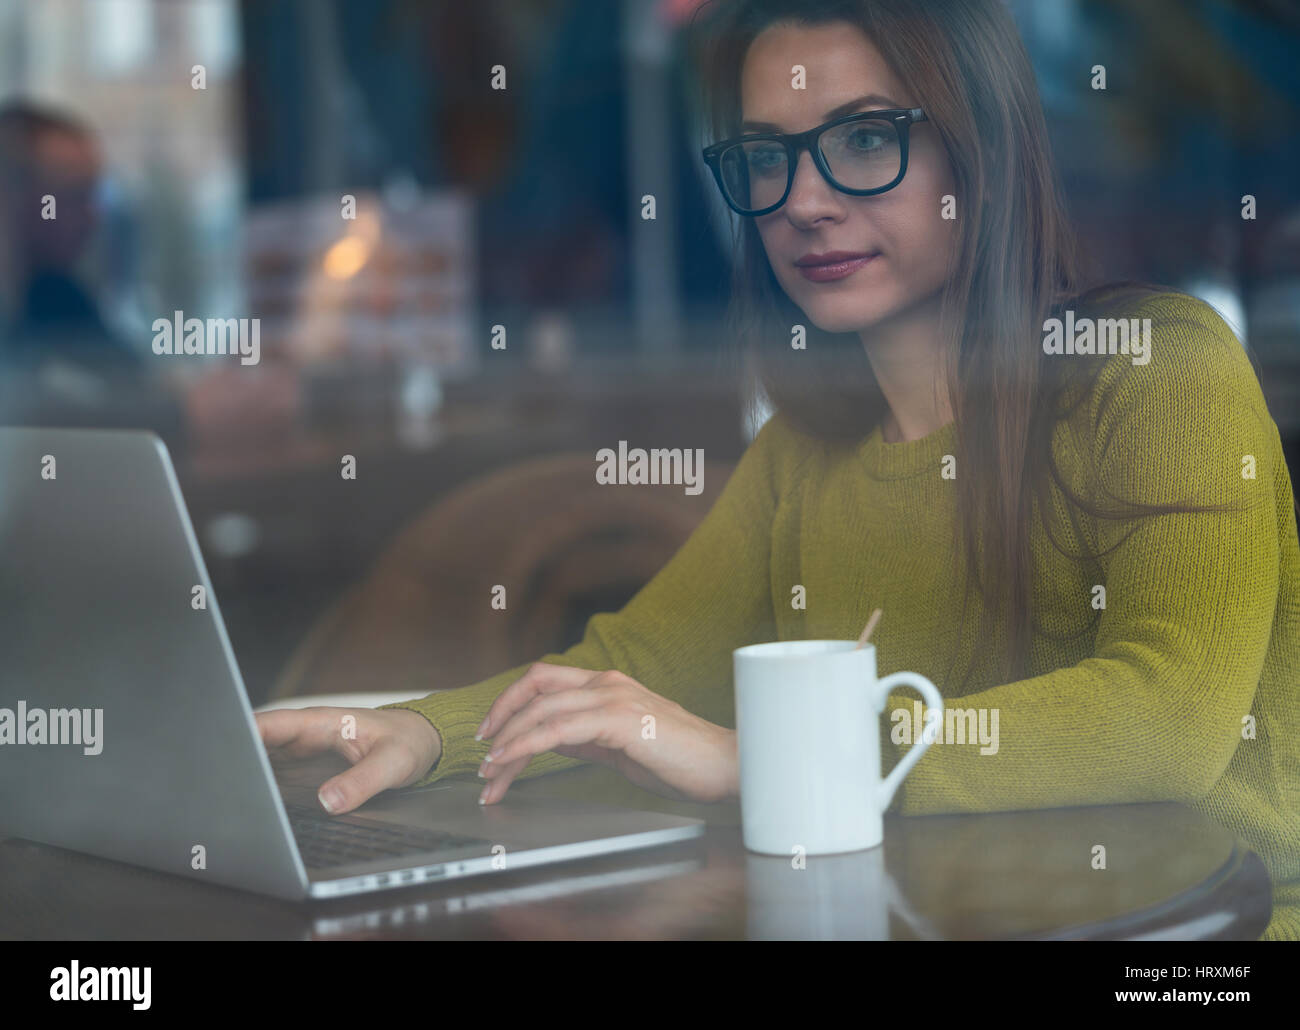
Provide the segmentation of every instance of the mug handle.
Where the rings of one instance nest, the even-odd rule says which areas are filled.
[[[920,692],[929,709],[936,711],[942,716],[943,710],[943,700],[937,688],[925,677],[915,672],[899,671],[879,679],[876,684],[876,708],[878,713],[884,710],[890,691],[897,685],[912,686]],[[923,727],[917,739],[887,777],[877,785],[879,811],[883,814],[891,801],[900,783],[934,741],[926,740]]]

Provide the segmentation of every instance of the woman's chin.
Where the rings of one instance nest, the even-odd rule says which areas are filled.
[[[830,312],[805,309],[810,322],[822,331],[830,333],[856,333],[875,326],[884,320],[888,312],[871,310],[867,311],[857,310],[849,312],[842,311]]]

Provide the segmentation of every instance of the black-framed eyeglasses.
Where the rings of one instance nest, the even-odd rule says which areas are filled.
[[[852,196],[869,196],[886,192],[901,183],[907,168],[910,124],[927,120],[922,108],[860,112],[838,118],[799,134],[751,133],[712,144],[701,151],[728,205],[739,215],[755,217],[775,211],[787,200],[801,151],[807,149],[820,173],[836,189]]]

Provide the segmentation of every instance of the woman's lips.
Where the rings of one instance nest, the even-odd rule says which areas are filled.
[[[797,266],[800,272],[806,279],[816,282],[823,282],[841,279],[846,277],[877,258],[878,254],[873,253],[862,257],[826,264],[802,266]]]

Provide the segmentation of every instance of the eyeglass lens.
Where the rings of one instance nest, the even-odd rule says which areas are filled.
[[[876,189],[887,185],[897,177],[901,166],[901,149],[897,130],[893,122],[869,120],[845,123],[825,130],[819,138],[819,147],[835,182],[842,187],[861,190]],[[719,159],[722,181],[732,202],[739,208],[756,211],[778,203],[786,189],[789,176],[789,150],[781,143],[770,139],[737,144],[725,150]]]

